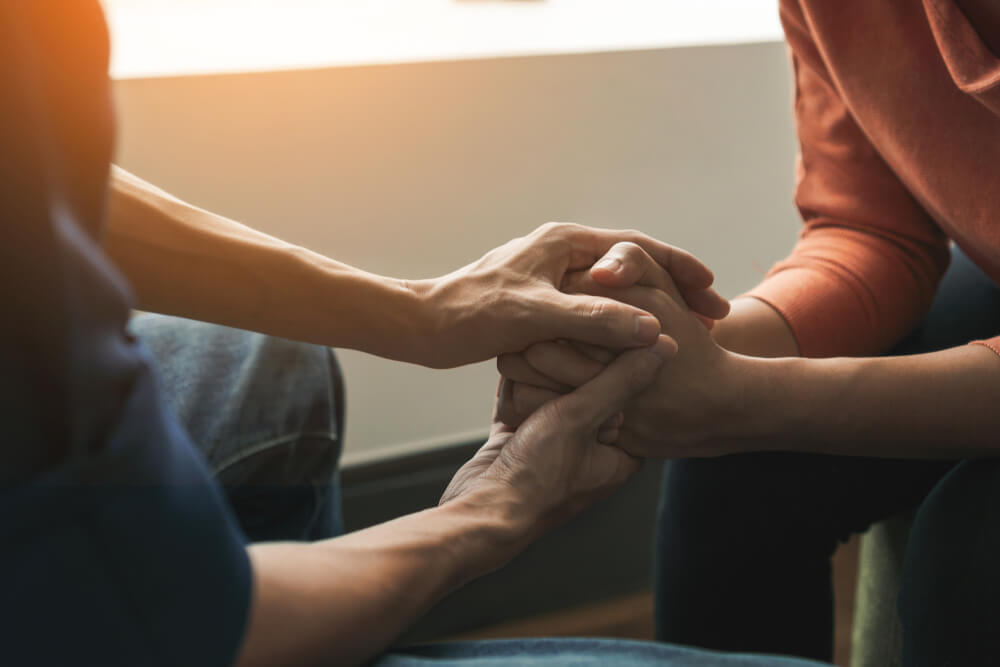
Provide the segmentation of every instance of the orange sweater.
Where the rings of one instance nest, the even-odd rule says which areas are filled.
[[[795,111],[800,147],[795,200],[805,226],[791,255],[772,268],[763,283],[749,293],[780,311],[793,330],[803,356],[867,355],[884,352],[914,327],[927,310],[949,259],[948,240],[953,240],[995,281],[1000,282],[1000,61],[988,45],[1000,42],[1000,23],[996,11],[975,11],[992,0],[940,0],[781,0],[781,18],[791,51],[795,81]],[[1000,355],[1000,336],[985,342]]]

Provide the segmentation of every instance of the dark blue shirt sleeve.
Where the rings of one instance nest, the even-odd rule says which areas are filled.
[[[112,147],[113,125],[107,72],[107,37],[98,3],[81,0],[59,4],[58,12],[49,2],[0,2],[0,412],[0,593],[1,663],[15,665],[224,665],[232,663],[243,637],[251,596],[251,573],[243,538],[223,497],[191,442],[165,405],[148,355],[125,329],[131,299],[127,284],[101,251],[98,240]]]

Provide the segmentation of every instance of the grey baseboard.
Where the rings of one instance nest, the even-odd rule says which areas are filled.
[[[662,467],[658,461],[649,461],[630,482],[610,496],[537,542],[502,569],[472,583],[443,600],[404,637],[404,642],[426,641],[498,623],[648,590],[651,578],[652,529]],[[344,513],[347,530],[355,530],[435,505],[454,472],[472,455],[481,442],[461,444],[403,457],[345,468],[342,472]]]

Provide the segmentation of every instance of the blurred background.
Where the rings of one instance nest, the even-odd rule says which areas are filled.
[[[118,163],[190,202],[365,269],[398,277],[421,278],[446,273],[551,219],[639,230],[695,252],[713,268],[720,292],[731,297],[752,286],[792,245],[800,224],[792,203],[795,142],[788,61],[773,0],[104,0],[112,34],[112,67],[119,114]],[[455,636],[582,634],[648,637],[652,628],[649,549],[661,466],[651,464],[627,487],[530,548],[505,569],[472,584],[437,606],[407,637],[411,640]],[[497,380],[493,363],[439,372],[341,350],[347,385],[347,435],[343,474],[346,522],[351,530],[434,504],[453,472],[484,439]],[[837,557],[838,663],[846,664],[853,594],[853,551]]]
[[[730,297],[753,285],[768,265],[791,246],[798,224],[791,200],[794,149],[788,69],[774,0],[518,0],[105,0],[113,41],[112,67],[119,112],[118,160],[124,167],[194,203],[367,270],[410,279],[452,271],[493,247],[550,220],[636,228],[697,253],[715,270],[721,292]],[[496,380],[491,364],[440,373],[347,351],[341,354],[348,381],[347,462],[368,461],[467,441],[485,434]]]

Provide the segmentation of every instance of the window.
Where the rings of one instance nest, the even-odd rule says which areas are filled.
[[[775,0],[103,0],[112,34],[112,75],[119,78],[377,63],[650,48],[695,44],[765,41],[781,38]]]

